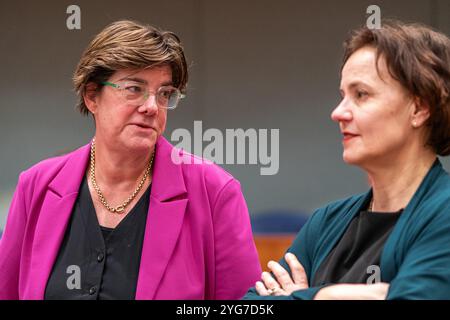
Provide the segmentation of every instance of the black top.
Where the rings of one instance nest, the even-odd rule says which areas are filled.
[[[312,286],[319,286],[324,284],[341,283],[372,283],[380,281],[380,261],[383,248],[386,241],[397,221],[403,209],[397,212],[388,213],[361,211],[351,222],[341,239],[320,266],[315,275]]]
[[[135,298],[143,242],[151,189],[151,185],[124,219],[123,219],[115,229],[100,227],[85,176],[81,185],[79,194],[77,199],[56,260],[48,281],[45,293],[45,299],[82,299],[86,300],[105,299],[113,299],[130,300]]]

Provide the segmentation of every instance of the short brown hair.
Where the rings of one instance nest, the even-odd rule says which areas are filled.
[[[426,124],[429,129],[427,143],[438,155],[445,156],[450,155],[450,41],[447,36],[421,24],[406,24],[399,21],[391,20],[383,22],[381,29],[371,29],[364,27],[354,30],[344,44],[344,51],[343,66],[352,54],[363,47],[368,46],[374,47],[377,52],[377,61],[381,56],[385,58],[390,75],[399,82],[415,97],[419,99],[430,108],[430,117]]]
[[[77,107],[82,114],[89,114],[83,98],[87,84],[93,82],[99,89],[103,86],[102,82],[106,81],[115,71],[122,69],[138,69],[161,65],[169,65],[172,70],[173,85],[184,93],[187,85],[188,75],[186,60],[180,40],[173,32],[163,31],[155,27],[128,20],[121,20],[113,23],[104,28],[91,42],[83,53],[73,76],[74,86],[79,98]]]

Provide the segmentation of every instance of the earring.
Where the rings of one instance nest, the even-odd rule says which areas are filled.
[[[418,126],[416,121],[412,121],[414,122],[412,124],[414,128],[417,128]]]

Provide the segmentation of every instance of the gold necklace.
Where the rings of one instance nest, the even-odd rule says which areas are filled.
[[[154,157],[154,151],[150,161],[139,184],[132,194],[120,205],[116,207],[113,207],[109,205],[100,189],[97,184],[95,176],[95,138],[94,138],[91,145],[90,164],[90,179],[93,186],[95,190],[98,195],[100,201],[107,210],[113,213],[117,213],[119,214],[123,213],[126,207],[134,199],[141,189],[150,173]]]
[[[373,196],[372,196],[369,206],[368,211],[371,212],[372,212],[373,206]]]

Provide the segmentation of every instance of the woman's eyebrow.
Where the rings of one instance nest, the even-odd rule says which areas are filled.
[[[365,83],[361,81],[355,81],[349,84],[349,88],[352,89],[361,85],[365,85]]]
[[[119,80],[122,81],[124,80],[136,82],[145,84],[149,83],[147,81],[141,78],[133,77],[126,77]]]
[[[370,87],[370,84],[366,82],[360,80],[356,80],[351,82],[345,86],[348,90],[352,90],[359,86]]]

